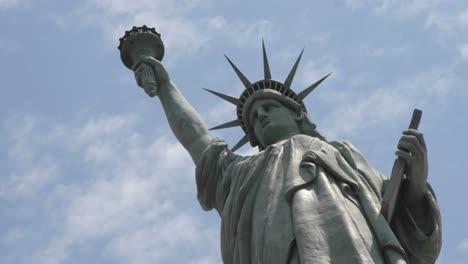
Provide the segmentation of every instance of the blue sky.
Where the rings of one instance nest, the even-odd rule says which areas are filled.
[[[214,212],[203,212],[197,202],[193,166],[190,158],[171,133],[158,99],[147,97],[136,84],[132,73],[121,64],[117,46],[123,32],[135,25],[154,26],[161,33],[166,49],[164,62],[174,81],[211,127],[234,118],[235,108],[201,89],[212,89],[238,97],[243,87],[222,55],[227,54],[252,82],[262,78],[261,39],[265,39],[273,78],[283,82],[301,49],[305,51],[292,88],[299,92],[329,72],[334,72],[305,102],[315,122],[328,139],[348,140],[358,147],[375,167],[388,175],[395,157],[394,153],[401,131],[408,126],[413,107],[424,110],[420,128],[425,134],[429,152],[429,179],[437,194],[443,218],[443,248],[438,263],[452,264],[465,263],[468,258],[468,206],[464,196],[468,182],[465,166],[468,162],[466,140],[468,103],[468,5],[465,1],[407,0],[257,1],[171,0],[98,0],[66,1],[0,0],[0,74],[1,78],[0,119],[0,264],[29,263],[220,263],[219,236],[219,216]],[[213,133],[226,139],[232,147],[242,135],[239,127]],[[239,153],[254,153],[253,149],[245,147]]]

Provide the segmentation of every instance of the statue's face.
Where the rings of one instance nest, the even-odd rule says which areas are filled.
[[[300,133],[298,125],[295,119],[294,120],[295,115],[294,111],[275,100],[271,99],[257,99],[250,108],[249,119],[254,131],[255,135],[262,145],[266,147],[279,141],[283,140]]]

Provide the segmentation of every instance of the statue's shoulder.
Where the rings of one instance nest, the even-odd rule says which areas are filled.
[[[340,152],[340,153],[353,168],[356,169],[362,164],[369,166],[368,162],[362,154],[351,142],[347,141],[332,141],[328,143]]]
[[[340,142],[334,141],[329,144],[334,146],[341,154],[349,164],[363,176],[370,184],[376,194],[380,194],[380,191],[383,187],[385,176],[381,172],[376,169],[366,160],[364,156],[351,142],[347,141]]]

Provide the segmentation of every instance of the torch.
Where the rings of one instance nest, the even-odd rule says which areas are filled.
[[[159,33],[153,28],[149,28],[145,25],[141,27],[133,27],[130,31],[126,31],[124,36],[120,40],[120,44],[118,47],[123,64],[128,68],[132,70],[134,69],[135,65],[139,64],[145,57],[152,57],[160,61],[161,61],[164,55],[164,46]],[[143,63],[141,66],[142,71],[141,80],[142,85],[145,91],[149,96],[153,97],[157,95],[157,84],[155,80],[155,75],[153,69],[148,65]]]

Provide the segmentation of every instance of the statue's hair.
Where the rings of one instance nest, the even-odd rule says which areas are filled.
[[[301,109],[296,118],[295,116],[295,119],[299,126],[301,133],[314,137],[316,137],[326,142],[326,138],[317,130],[317,125],[313,122],[308,114],[302,110]]]

